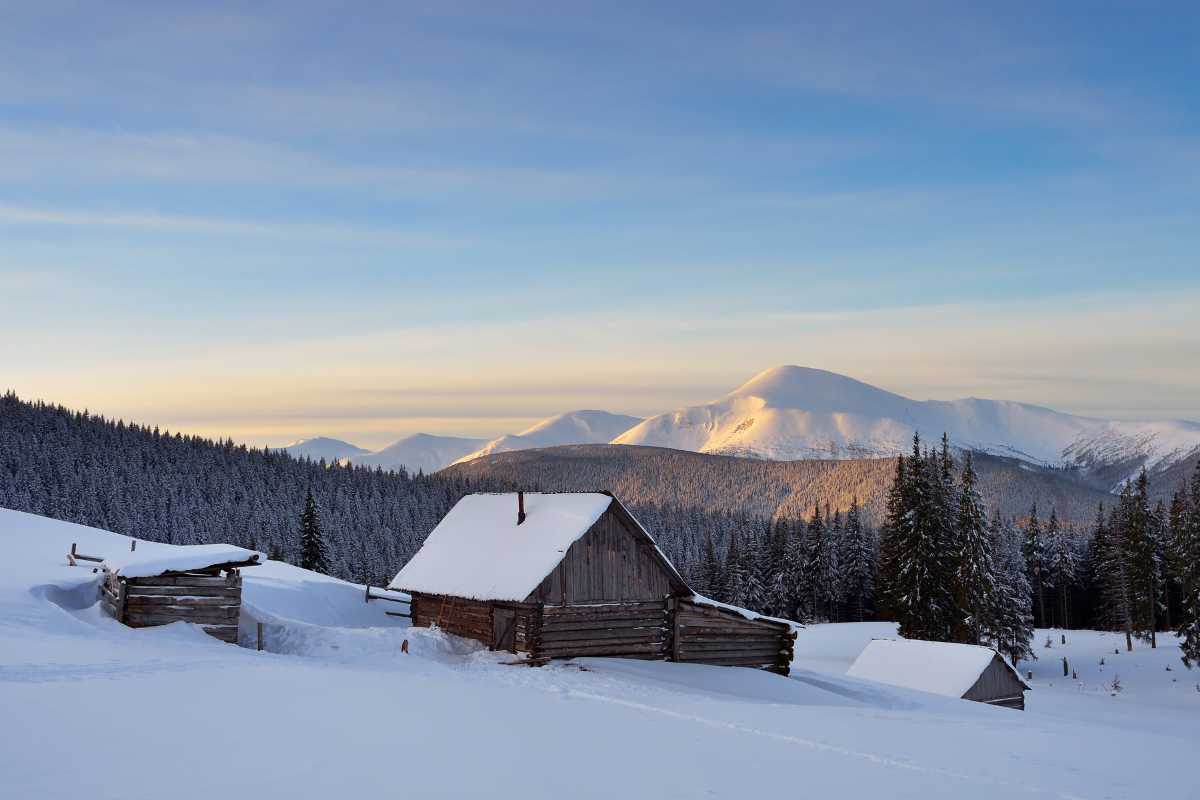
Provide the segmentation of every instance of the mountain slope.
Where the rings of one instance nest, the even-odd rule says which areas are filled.
[[[608,442],[642,422],[642,418],[615,414],[598,410],[579,410],[558,415],[550,418],[518,434],[510,434],[490,442],[484,447],[460,459],[464,461],[495,453],[528,449],[580,444],[602,444]]]
[[[653,417],[613,440],[613,444],[640,445],[776,460],[866,458],[891,457],[909,450],[914,432],[933,444],[945,432],[956,448],[1012,458],[1045,467],[1081,467],[1089,471],[1115,466],[1113,485],[1141,467],[1164,469],[1200,451],[1200,424],[1179,420],[1125,422],[1087,418],[1020,403],[970,398],[952,401],[915,401],[831,372],[794,366],[768,369],[731,394],[709,404],[685,408]]]
[[[328,462],[366,454],[370,451],[339,440],[320,436],[309,439],[303,439],[282,448],[298,459],[308,457],[315,461],[319,461],[322,457]]]
[[[501,482],[546,491],[582,491],[611,490],[630,506],[663,505],[699,508],[713,513],[730,511],[765,516],[809,517],[816,503],[845,511],[856,496],[871,524],[881,524],[885,516],[886,495],[895,473],[894,459],[777,461],[701,454],[679,450],[634,446],[580,445],[496,454],[451,466],[440,476],[470,479],[472,485]],[[1009,516],[1026,516],[1033,501],[1045,515],[1054,507],[1062,519],[1085,523],[1093,520],[1098,503],[1113,501],[1106,492],[1072,480],[1077,471],[1033,467],[1009,459],[980,455],[974,459],[984,497],[994,511]],[[1151,484],[1156,497],[1175,489],[1165,483]]]

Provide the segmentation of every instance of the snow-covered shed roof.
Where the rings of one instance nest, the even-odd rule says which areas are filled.
[[[400,571],[387,588],[402,591],[463,597],[478,600],[524,601],[565,557],[565,553],[618,500],[605,493],[525,493],[526,520],[518,525],[518,494],[470,494],[458,502],[431,534],[416,555]],[[664,555],[663,562],[674,573]]]
[[[1005,665],[1020,682],[1019,674],[991,648],[973,645],[915,640],[872,639],[847,672],[849,676],[957,698],[963,697],[976,683],[984,672],[996,660]]]
[[[226,544],[211,544],[188,546],[156,546],[139,552],[135,551],[106,558],[102,565],[107,572],[127,578],[149,577],[161,575],[165,572],[183,572],[204,570],[223,565],[240,565],[250,562],[264,563],[267,559],[262,553]]]

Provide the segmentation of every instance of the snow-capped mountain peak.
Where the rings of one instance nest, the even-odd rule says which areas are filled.
[[[331,438],[318,436],[310,439],[301,439],[282,448],[297,458],[308,457],[315,461],[325,458],[326,462],[330,462],[368,453],[369,451],[346,442]]]
[[[598,410],[580,410],[560,414],[545,420],[517,434],[510,434],[491,441],[482,448],[459,459],[460,462],[499,452],[579,444],[599,444],[606,443],[641,422],[641,418],[615,414]]]

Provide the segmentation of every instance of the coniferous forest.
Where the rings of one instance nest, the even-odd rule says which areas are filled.
[[[1035,506],[1023,517],[993,513],[968,455],[959,462],[947,447],[926,449],[915,439],[911,455],[896,460],[883,525],[871,526],[856,497],[815,504],[808,513],[767,515],[661,502],[642,496],[628,506],[697,591],[714,599],[802,622],[891,619],[908,637],[991,644],[1012,659],[1031,655],[1033,627],[1102,628],[1153,643],[1157,632],[1173,630],[1183,636],[1187,658],[1200,661],[1200,465],[1168,504],[1152,502],[1145,473],[1100,507],[1092,525],[1064,523],[1053,507],[1046,516]],[[477,491],[537,490],[539,486],[448,470],[431,476],[299,460],[285,452],[193,437],[20,399],[10,392],[0,399],[0,506],[175,545],[223,542],[260,549],[276,558],[360,583],[385,584],[417,550],[432,529],[464,494]]]

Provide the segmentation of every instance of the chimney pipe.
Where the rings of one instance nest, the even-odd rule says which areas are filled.
[[[522,524],[526,519],[526,514],[524,508],[524,495],[523,491],[518,491],[518,525]]]

